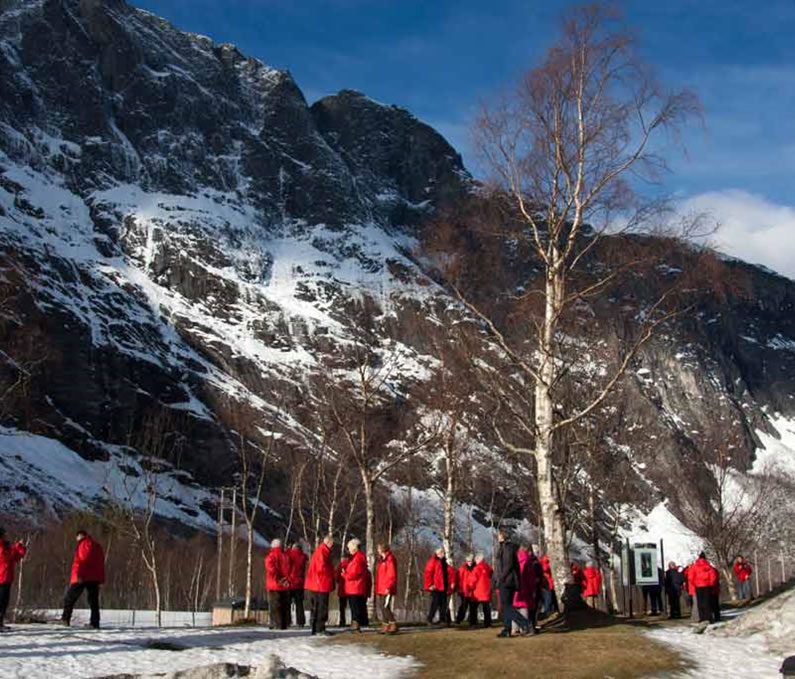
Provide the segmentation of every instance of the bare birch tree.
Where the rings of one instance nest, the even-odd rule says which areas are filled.
[[[646,263],[659,245],[683,234],[666,233],[666,239],[627,238],[628,233],[652,231],[660,206],[658,201],[643,202],[633,187],[657,179],[666,164],[655,145],[699,109],[696,97],[685,90],[667,95],[636,56],[634,41],[614,12],[592,5],[574,10],[563,23],[560,41],[549,49],[541,66],[529,71],[514,88],[495,105],[484,107],[475,127],[480,150],[494,174],[499,218],[489,219],[475,236],[481,244],[487,237],[501,242],[505,258],[530,262],[513,268],[518,273],[502,297],[513,305],[503,318],[456,279],[444,275],[444,283],[479,322],[510,366],[514,394],[521,394],[521,404],[512,406],[517,437],[502,436],[505,447],[534,460],[537,493],[546,544],[557,584],[571,584],[565,522],[556,483],[555,456],[562,432],[596,410],[610,394],[644,342],[676,313],[678,298],[669,290],[634,312],[634,336],[626,341],[619,358],[589,400],[564,413],[558,406],[558,389],[573,377],[572,361],[581,360],[566,347],[566,336],[577,332],[574,311],[580,310]],[[480,277],[499,275],[503,260],[487,261],[479,251],[476,266],[489,268]],[[523,334],[509,336],[505,320],[523,327]],[[697,218],[687,225],[701,225]]]

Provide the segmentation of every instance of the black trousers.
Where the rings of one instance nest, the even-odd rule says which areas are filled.
[[[99,628],[100,622],[99,590],[101,585],[97,582],[79,582],[71,585],[67,591],[64,600],[64,606],[61,620],[70,623],[74,606],[82,594],[84,590],[87,592],[88,603],[90,608],[90,625],[94,628]]]
[[[328,619],[329,603],[329,593],[314,592],[310,592],[311,633],[314,634],[325,632]]]
[[[681,599],[679,591],[669,589],[667,592],[669,607],[669,616],[672,618],[681,618]]]
[[[368,626],[367,597],[362,595],[347,596],[348,605],[350,606],[352,622],[357,622],[362,627]]]
[[[699,622],[707,621],[712,622],[714,621],[713,605],[713,595],[710,587],[698,587],[696,590],[696,597],[698,612],[698,618]]]
[[[721,618],[720,609],[720,604],[719,595],[714,593],[715,592],[710,592],[711,596],[710,600],[712,613],[714,622],[719,622]]]
[[[299,626],[304,626],[306,623],[304,604],[304,589],[293,589],[289,591],[289,601],[295,605],[295,624]]]
[[[7,583],[5,584],[0,584],[0,627],[3,623],[10,599],[11,583]]]
[[[339,625],[345,628],[346,624],[346,608],[348,608],[348,597],[339,596]]]
[[[491,607],[490,602],[478,602],[473,600],[473,606],[475,610],[475,615],[477,616],[477,606],[480,605],[482,609],[484,620],[483,627],[490,627],[492,619],[491,616]],[[476,617],[475,622],[478,622]]]
[[[503,629],[509,633],[512,631],[512,622],[516,622],[520,629],[524,630],[528,628],[529,622],[513,605],[514,596],[517,590],[501,586],[500,591],[500,604],[502,609]]]
[[[433,623],[437,610],[439,614],[439,622],[442,623],[446,621],[448,616],[447,607],[447,597],[446,592],[435,590],[431,592],[430,608],[427,619],[429,623]]]
[[[288,628],[290,617],[290,593],[287,589],[283,591],[268,591],[269,610],[270,628],[283,630]]]
[[[466,616],[471,627],[477,624],[477,602],[473,599],[465,597],[459,597],[460,601],[456,616],[456,623],[460,624]]]

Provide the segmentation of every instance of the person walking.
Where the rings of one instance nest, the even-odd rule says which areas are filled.
[[[351,629],[359,633],[362,628],[367,626],[368,621],[367,614],[367,600],[370,576],[365,555],[360,548],[361,542],[357,539],[353,539],[348,542],[348,548],[350,559],[342,574],[344,579],[344,592],[351,610]]]
[[[514,595],[513,604],[514,608],[532,624],[533,618],[530,613],[535,609],[536,584],[535,576],[530,555],[531,549],[529,544],[519,546],[517,557],[519,564],[519,587]],[[517,622],[515,620],[512,624],[512,633],[518,633],[521,631]],[[534,624],[531,631],[535,632]]]
[[[664,585],[669,606],[669,619],[676,619],[681,618],[681,594],[685,581],[683,574],[677,566],[675,562],[670,561],[664,577]]]
[[[311,635],[330,636],[326,629],[328,618],[330,592],[334,589],[336,573],[334,567],[331,551],[334,545],[334,537],[328,534],[315,551],[310,559],[305,581],[305,588],[310,594]]]
[[[288,628],[290,619],[290,574],[292,566],[290,558],[283,548],[281,540],[276,539],[271,542],[271,548],[265,559],[266,585],[268,592],[270,627],[272,629],[284,630]]]
[[[587,604],[592,608],[597,608],[598,604],[598,598],[601,592],[602,578],[601,571],[595,566],[593,562],[588,562],[582,572],[583,580],[583,596]]]
[[[742,555],[738,555],[733,566],[733,571],[737,580],[737,589],[739,601],[749,601],[753,599],[751,587],[751,577],[753,570],[750,564],[746,561]]]
[[[474,601],[473,590],[470,579],[470,574],[475,567],[474,556],[472,553],[466,555],[465,560],[459,568],[457,576],[458,585],[459,605],[457,611],[455,620],[457,624],[461,624],[467,616],[470,626],[475,626],[477,623],[477,602]]]
[[[388,545],[381,543],[377,546],[378,557],[377,561],[375,583],[375,591],[380,611],[381,626],[380,633],[396,634],[398,629],[395,617],[392,610],[394,598],[397,593],[397,571],[396,560]]]
[[[296,542],[287,551],[290,562],[290,586],[289,595],[290,603],[288,610],[293,606],[295,607],[295,625],[302,628],[306,623],[304,604],[304,587],[307,556],[301,547],[300,543]]]
[[[6,538],[6,532],[4,528],[0,526],[0,632],[5,631],[5,616],[10,600],[11,588],[14,580],[16,564],[26,555],[26,547],[20,540],[12,544]]]
[[[475,557],[475,566],[469,573],[468,585],[471,592],[474,604],[475,612],[474,624],[477,624],[477,608],[479,604],[482,609],[484,618],[483,627],[490,627],[492,619],[491,612],[492,588],[492,583],[493,569],[484,559],[484,555],[479,553]]]
[[[337,587],[337,592],[339,604],[339,625],[344,628],[346,625],[346,610],[348,607],[348,601],[345,592],[345,585],[344,572],[350,562],[349,558],[343,554],[343,557],[338,565],[336,573]]]
[[[449,585],[449,574],[444,547],[439,547],[426,563],[424,574],[424,589],[431,595],[429,612],[426,619],[429,625],[433,624],[438,610],[439,616],[439,623],[442,624],[446,622],[447,596]]]
[[[514,608],[513,601],[520,584],[520,573],[518,557],[518,547],[510,538],[506,530],[501,528],[498,532],[498,541],[499,545],[495,559],[495,577],[496,585],[499,590],[499,600],[502,611],[503,625],[502,631],[498,634],[498,638],[507,638],[511,636],[512,623],[516,621],[521,633],[525,634],[529,632],[529,621]]]
[[[705,553],[701,552],[698,559],[694,562],[690,568],[690,576],[692,579],[698,611],[698,622],[715,622],[715,618],[713,606],[714,589],[717,583],[716,571],[707,559]]]
[[[90,610],[90,628],[99,629],[100,625],[100,614],[99,593],[101,585],[105,583],[105,558],[103,548],[83,529],[76,531],[75,538],[77,542],[74,554],[71,572],[70,585],[66,592],[61,621],[66,626],[70,626],[74,606],[84,591],[86,591]]]

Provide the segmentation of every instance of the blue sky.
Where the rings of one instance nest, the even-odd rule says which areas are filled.
[[[472,165],[468,129],[477,104],[537,62],[553,40],[561,11],[574,3],[569,0],[243,0],[132,0],[134,4],[167,18],[180,28],[208,35],[218,42],[229,42],[270,65],[290,70],[309,101],[345,88],[359,89],[380,102],[401,105],[441,131]],[[790,234],[791,251],[795,254],[795,210],[782,213],[795,203],[795,39],[795,0],[628,0],[622,2],[629,24],[637,31],[644,55],[668,85],[692,87],[698,92],[705,110],[704,125],[695,125],[685,134],[686,155],[678,153],[670,158],[673,172],[667,180],[667,189],[692,202],[715,197],[716,215],[722,222],[750,207],[758,224],[739,226],[738,241],[727,244],[728,252],[744,246],[745,255],[795,277],[795,255],[782,255],[780,241],[776,252],[761,253],[772,234]],[[753,236],[761,250],[757,255],[745,236]]]

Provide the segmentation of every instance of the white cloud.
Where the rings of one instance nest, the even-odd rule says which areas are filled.
[[[719,223],[719,229],[714,239],[714,246],[721,252],[754,264],[760,264],[795,280],[795,207],[774,203],[762,196],[741,190],[725,190],[699,194],[686,199],[681,205],[682,212],[706,212]]]

